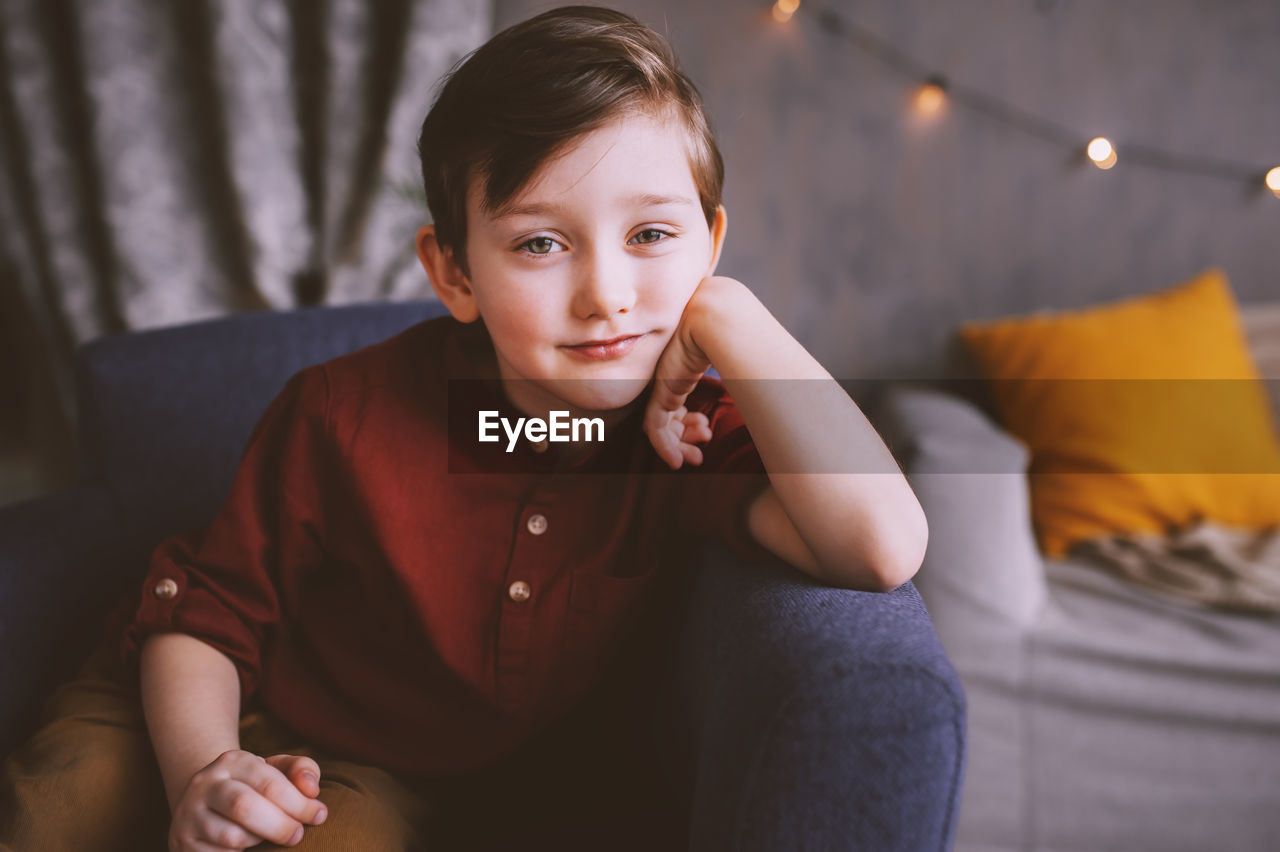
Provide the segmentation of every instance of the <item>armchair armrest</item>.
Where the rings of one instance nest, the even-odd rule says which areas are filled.
[[[1045,569],[1032,526],[1027,471],[1030,455],[1027,446],[1001,428],[973,403],[955,394],[926,387],[900,385],[887,389],[877,410],[876,421],[887,444],[893,449],[929,521],[929,545],[924,561],[914,581],[931,607],[939,630],[946,639],[965,629],[964,623],[953,626],[945,622],[954,608],[944,603],[959,601],[1007,626],[1034,624],[1049,597]]]
[[[793,849],[944,850],[951,846],[958,814],[964,759],[966,701],[960,682],[944,653],[921,598],[910,582],[887,594],[827,588],[780,562],[745,564],[714,544],[700,559],[677,606],[666,723],[670,742],[667,771],[690,810],[690,849],[777,850]]]
[[[106,488],[86,485],[0,508],[0,650],[0,754],[7,753],[35,722],[42,701],[60,681],[69,677],[93,643],[102,639],[104,615],[127,577],[125,570],[133,558],[146,558],[135,540],[133,544]]]

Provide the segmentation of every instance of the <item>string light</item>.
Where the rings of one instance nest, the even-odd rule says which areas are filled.
[[[977,90],[956,85],[879,36],[852,23],[830,9],[818,8],[814,16],[821,28],[852,43],[855,47],[873,56],[893,71],[916,81],[924,80],[912,97],[912,109],[918,115],[931,118],[952,102],[1079,155],[1082,136],[1070,129]],[[1264,187],[1280,199],[1280,165],[1265,172],[1253,166],[1195,155],[1182,155],[1126,142],[1122,146],[1127,164],[1187,174],[1194,174],[1241,182],[1260,189]],[[1117,163],[1117,146],[1103,136],[1089,141],[1086,149],[1089,160],[1100,169],[1112,169]],[[777,0],[773,6],[773,16],[780,22],[788,22],[799,7],[799,0]]]
[[[913,107],[916,113],[925,117],[933,117],[942,111],[946,105],[947,99],[947,85],[944,77],[935,75],[927,79],[916,92],[913,98]]]
[[[800,5],[800,0],[778,0],[773,4],[772,11],[773,17],[778,21],[782,23],[789,21]]]
[[[1097,137],[1089,142],[1086,152],[1090,160],[1099,168],[1105,170],[1112,168],[1117,162],[1117,157],[1114,146],[1106,137]]]
[[[1280,197],[1280,165],[1269,170],[1265,175],[1264,182],[1267,188],[1278,197]]]

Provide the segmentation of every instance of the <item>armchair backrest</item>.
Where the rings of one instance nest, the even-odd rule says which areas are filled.
[[[303,368],[381,341],[420,321],[445,313],[444,306],[432,300],[313,307],[281,312],[242,314],[180,326],[103,337],[83,345],[76,355],[80,482],[104,484],[114,495],[123,520],[141,541],[153,542],[208,522],[227,495],[250,433],[266,407],[291,376]]]

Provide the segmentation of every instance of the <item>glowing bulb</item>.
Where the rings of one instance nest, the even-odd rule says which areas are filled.
[[[795,11],[798,9],[800,0],[777,0],[772,7],[772,13],[775,20],[784,23],[790,20]]]
[[[943,109],[947,102],[946,83],[941,77],[931,77],[917,90],[913,99],[913,107],[916,113],[923,116],[934,116]]]
[[[1117,155],[1111,142],[1103,137],[1097,137],[1090,141],[1087,148],[1087,153],[1089,157],[1098,168],[1106,170],[1111,168],[1117,163]]]
[[[1266,175],[1264,180],[1267,187],[1278,197],[1280,197],[1280,165],[1269,170]]]

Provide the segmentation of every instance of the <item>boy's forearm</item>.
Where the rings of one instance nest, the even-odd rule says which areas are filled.
[[[923,511],[894,457],[854,401],[815,358],[792,336],[743,284],[732,279],[721,279],[722,290],[699,302],[700,319],[694,320],[693,337],[721,376],[747,424],[777,496],[793,525],[821,566],[824,581],[855,588],[893,587],[919,565],[928,533]]]
[[[227,656],[200,640],[182,633],[164,633],[149,637],[142,647],[140,659],[141,697],[148,728],[164,783],[171,810],[193,775],[225,751],[239,748],[239,721],[240,685],[235,665]]]

